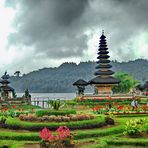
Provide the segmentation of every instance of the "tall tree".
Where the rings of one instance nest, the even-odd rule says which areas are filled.
[[[118,72],[120,73],[116,73],[115,76],[115,77],[121,81],[119,85],[115,86],[113,86],[113,89],[112,89],[114,93],[127,93],[134,89],[135,87],[139,82],[130,75],[126,73],[124,73]]]

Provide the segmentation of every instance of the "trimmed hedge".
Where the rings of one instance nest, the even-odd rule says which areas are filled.
[[[0,132],[0,139],[3,140],[7,140],[5,139],[10,140],[26,141],[39,141],[40,140],[39,133],[23,133],[9,132]]]
[[[45,127],[49,128],[51,130],[55,130],[60,126],[66,126],[70,129],[72,130],[77,129],[88,129],[100,127],[107,125],[105,122],[105,119],[101,117],[97,117],[97,118],[90,120],[75,121],[69,122],[62,122],[58,123],[54,122],[50,123],[51,122],[31,122],[21,121],[17,118],[8,118],[5,123],[6,124],[0,125],[4,128],[17,129],[25,130],[36,131],[42,130]]]
[[[55,116],[59,115],[63,115],[76,114],[76,111],[74,110],[51,110],[47,109],[49,110],[42,110],[36,111],[36,116],[41,117],[45,115],[49,115],[47,116],[53,115],[57,115]]]
[[[130,118],[131,117],[141,117],[139,118],[143,117],[147,117],[148,115],[148,113],[146,114],[147,113],[143,114],[134,113],[136,114],[128,113],[127,114],[115,115],[114,116],[118,118],[122,118],[126,117]]]
[[[80,139],[91,138],[95,137],[99,137],[112,135],[116,134],[123,133],[123,132],[125,128],[125,126],[121,125],[120,126],[116,126],[111,128],[108,128],[104,130],[94,130],[87,132],[89,131],[83,131],[77,132],[77,135],[75,135],[74,139],[77,139],[75,140]]]
[[[124,128],[120,126],[116,126],[116,127],[107,128],[103,129],[92,130],[91,128],[91,130],[89,129],[85,131],[86,130],[79,130],[72,132],[75,140],[89,138],[98,137],[107,136],[115,134],[118,134],[123,132]],[[26,140],[30,141],[36,141],[40,140],[39,135],[39,133],[34,132],[24,133],[10,132],[4,131],[6,132],[0,132],[0,139],[3,140],[7,139],[8,140],[28,141]]]
[[[128,146],[126,145],[135,146],[148,146],[148,140],[145,138],[117,138],[115,139],[108,139],[106,140],[107,144],[112,145],[117,145],[115,146],[119,145],[117,146],[121,145],[125,146],[123,145]]]

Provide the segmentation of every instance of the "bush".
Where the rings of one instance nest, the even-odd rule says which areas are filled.
[[[38,110],[40,111],[36,111],[36,116],[41,117],[45,115],[49,115],[47,116],[53,115],[57,115],[55,116],[59,115],[63,115],[76,114],[76,111],[74,110]]]
[[[57,110],[58,110],[66,104],[64,102],[59,100],[59,99],[55,100],[50,100],[47,102],[50,106],[52,109]]]
[[[131,120],[126,122],[126,126],[124,134],[126,134],[130,136],[138,136],[142,134],[140,133],[144,131],[144,129],[145,119],[135,119],[133,120],[134,119]]]

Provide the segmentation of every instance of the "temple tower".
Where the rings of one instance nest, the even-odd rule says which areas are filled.
[[[109,57],[111,56],[108,55],[109,53],[107,46],[106,36],[104,35],[104,31],[103,31],[101,36],[100,39],[99,47],[98,52],[98,58],[97,56],[98,61],[96,62],[97,64],[96,68],[96,72],[94,74],[96,77],[88,82],[90,83],[88,84],[93,84],[95,89],[95,94],[112,94],[111,86],[119,83],[120,81],[116,79],[112,76],[115,73],[111,70],[112,66],[110,63]]]

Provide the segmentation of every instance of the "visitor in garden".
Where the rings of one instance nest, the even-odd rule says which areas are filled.
[[[136,111],[138,107],[138,102],[139,101],[135,100],[135,107]]]
[[[135,108],[135,101],[134,99],[131,103],[132,109],[133,111]]]
[[[133,109],[132,110],[139,108],[138,107],[138,101],[137,100],[133,100],[131,103],[131,105]]]

